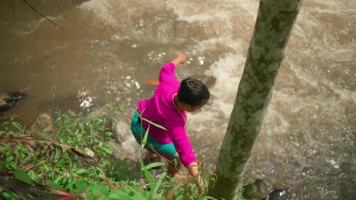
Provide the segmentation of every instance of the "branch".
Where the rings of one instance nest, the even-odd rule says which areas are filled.
[[[69,145],[56,142],[47,140],[37,140],[31,137],[27,136],[14,136],[6,134],[4,134],[0,136],[0,144],[2,145],[21,144],[25,145],[28,149],[37,147],[38,145],[51,146],[55,146],[59,147],[64,151],[70,151],[77,155],[80,159],[92,165],[97,163],[97,160],[93,157],[92,157],[85,152],[77,148],[75,148]]]
[[[23,200],[29,200],[34,199],[30,197],[34,197],[37,199],[64,199],[69,200],[78,198],[78,196],[68,193],[64,191],[53,189],[37,183],[34,183],[30,184],[22,181],[16,178],[12,173],[5,171],[0,171],[0,188],[3,189],[14,192],[15,193]],[[1,200],[1,195],[0,198]]]
[[[47,20],[48,21],[53,25],[60,29],[60,30],[65,31],[66,29],[51,19],[45,15],[43,14],[36,8],[31,4],[27,1],[29,0],[23,0],[25,3],[26,4],[36,13]]]
[[[9,0],[10,6],[11,4],[12,13],[14,21],[16,21],[15,10],[14,6],[12,2],[12,0]]]

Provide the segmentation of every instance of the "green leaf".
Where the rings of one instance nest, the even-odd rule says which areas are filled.
[[[38,179],[38,177],[36,173],[32,170],[31,170],[27,172],[27,174],[30,178],[32,180],[37,181]]]
[[[112,191],[108,196],[109,200],[115,200],[124,199],[128,199],[130,198],[126,192],[121,190],[122,191],[118,190],[114,190],[116,191]]]
[[[110,137],[114,134],[112,132],[108,131],[106,131],[105,134],[107,137]]]
[[[243,193],[238,192],[236,195],[236,200],[245,200],[245,199],[242,194]]]
[[[8,125],[9,124],[11,123],[8,121],[5,122],[4,121],[1,125],[4,127]]]
[[[143,172],[143,174],[145,178],[148,182],[148,184],[149,184],[152,189],[154,187],[152,187],[154,183],[152,176],[148,170],[144,168],[144,164],[142,160],[141,161],[141,168]]]
[[[54,124],[58,126],[61,122],[62,121],[62,117],[60,115],[54,122]]]
[[[157,192],[160,187],[162,183],[164,178],[166,177],[167,173],[165,172],[163,173],[159,176],[159,177],[157,182],[153,191],[154,194],[157,194]]]
[[[147,170],[157,167],[162,166],[165,164],[161,162],[154,162],[152,163],[151,163],[143,167],[142,170]]]
[[[3,197],[7,200],[17,200],[19,199],[17,195],[16,194],[12,192],[8,192],[4,191],[5,192],[0,191],[1,196],[0,197]]]
[[[13,173],[13,174],[15,178],[19,180],[32,185],[34,182],[27,173],[18,170]]]
[[[52,182],[51,182],[46,185],[51,188],[53,189],[62,190],[64,189],[58,184],[53,182]]]
[[[144,137],[141,143],[141,149],[144,149],[145,145],[147,144],[148,134],[150,127],[151,126],[149,126],[146,131],[144,135]]]
[[[16,121],[14,121],[10,123],[19,130],[22,130],[23,128],[22,124]]]
[[[129,190],[127,190],[128,196],[131,198],[129,199],[136,200],[147,200],[147,198],[140,192],[138,192],[133,189]]]
[[[99,197],[99,196],[101,197],[106,196],[108,195],[110,190],[109,187],[103,184],[95,183],[97,184],[92,184],[88,185],[87,190],[87,192],[92,198],[89,199],[100,199],[100,198],[93,198],[95,197]],[[104,198],[101,198],[101,200],[102,199]]]
[[[81,181],[77,181],[74,185],[74,186],[76,189],[75,188],[74,193],[79,195],[80,194],[86,189],[87,185],[84,181],[80,180]]]
[[[82,168],[78,170],[74,173],[79,174],[83,174],[87,172],[87,170]]]
[[[215,198],[210,196],[204,196],[203,199],[206,200],[219,200]]]
[[[112,154],[113,150],[111,146],[109,145],[104,145],[101,147],[103,151],[109,154]]]

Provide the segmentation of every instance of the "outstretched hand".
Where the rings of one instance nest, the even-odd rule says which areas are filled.
[[[169,191],[167,195],[166,200],[174,200],[174,195],[182,185],[186,185],[190,183],[195,183],[197,186],[197,191],[199,194],[199,196],[203,196],[205,193],[205,184],[203,179],[201,175],[197,175],[196,177],[181,175],[177,173],[175,173],[173,181],[174,181],[173,188]]]
[[[181,64],[182,63],[186,61],[187,57],[187,56],[186,54],[182,52],[178,52],[176,58],[172,61],[171,62],[176,65],[176,66]]]

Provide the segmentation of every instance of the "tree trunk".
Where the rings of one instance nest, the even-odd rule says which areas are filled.
[[[237,189],[240,183],[240,178],[250,154],[264,116],[264,112],[269,102],[272,88],[282,60],[284,56],[284,51],[293,25],[301,5],[302,0],[261,0],[253,36],[251,40],[243,74],[239,86],[234,106],[230,118],[226,134],[222,144],[218,160],[217,169],[217,178],[216,182],[210,184],[209,195],[218,198],[223,198],[227,200],[231,200],[235,197]]]

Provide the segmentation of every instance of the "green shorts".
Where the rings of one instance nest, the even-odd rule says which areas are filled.
[[[177,152],[173,143],[164,144],[159,142],[148,134],[147,143],[145,146],[146,149],[150,151],[156,152],[170,160],[179,160],[179,157]],[[137,111],[135,111],[132,118],[131,125],[131,130],[136,140],[140,145],[142,141],[147,130],[143,128],[141,124],[141,120]]]

